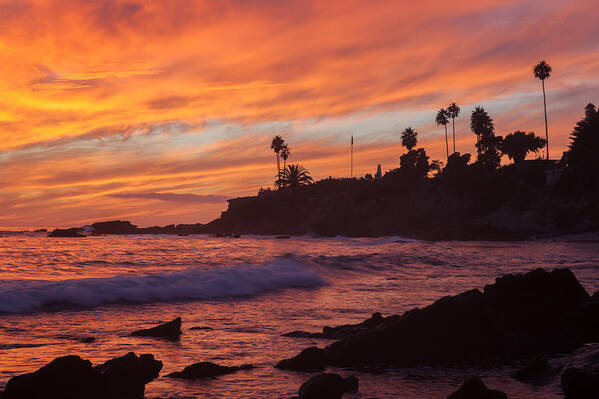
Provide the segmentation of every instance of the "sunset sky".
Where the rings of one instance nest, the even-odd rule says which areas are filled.
[[[226,208],[225,198],[255,194],[260,187],[270,186],[276,171],[275,154],[268,148],[273,135],[282,135],[291,147],[290,162],[303,164],[317,178],[349,175],[349,134],[355,134],[355,175],[374,173],[379,162],[385,171],[397,167],[401,153],[399,133],[410,125],[419,132],[420,143],[433,159],[445,160],[444,131],[433,124],[436,111],[454,101],[463,108],[456,125],[457,151],[474,153],[475,137],[467,126],[470,113],[476,104],[484,106],[495,120],[497,134],[504,135],[518,129],[544,135],[541,83],[532,74],[533,65],[543,58],[553,67],[553,75],[546,81],[551,158],[559,158],[567,146],[569,134],[588,102],[599,102],[599,9],[596,0],[362,1],[311,1],[249,0],[198,1],[0,0],[0,229],[76,226],[99,220],[127,219],[141,226],[210,221]]]

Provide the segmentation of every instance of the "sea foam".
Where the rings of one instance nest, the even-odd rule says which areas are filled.
[[[19,313],[74,308],[86,308],[111,304],[163,302],[181,300],[198,300],[240,296],[252,296],[271,291],[288,288],[307,288],[327,285],[326,281],[313,269],[289,257],[283,257],[264,264],[243,264],[206,270],[202,269],[188,269],[184,271],[136,276],[117,276],[105,278],[75,279],[56,281],[24,280],[0,280],[0,313]]]

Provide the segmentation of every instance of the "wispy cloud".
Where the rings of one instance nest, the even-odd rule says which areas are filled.
[[[149,223],[169,217],[206,221],[221,212],[223,204],[204,202],[201,210],[194,209],[194,202],[174,201],[157,199],[148,210],[137,207],[149,198],[118,197],[114,195],[161,193],[228,196],[250,193],[272,182],[274,154],[267,148],[270,135],[283,134],[291,144],[293,162],[301,161],[318,177],[346,174],[346,135],[352,130],[358,139],[357,170],[371,173],[379,162],[394,167],[399,156],[398,131],[411,124],[433,158],[444,159],[444,136],[433,122],[434,111],[454,100],[464,108],[458,123],[458,139],[463,152],[475,150],[467,124],[468,111],[475,105],[487,106],[501,135],[516,129],[544,131],[539,82],[531,74],[532,65],[543,57],[553,66],[553,75],[547,82],[552,157],[558,157],[565,148],[570,131],[588,101],[596,101],[599,49],[596,4],[591,0],[565,1],[561,0],[448,2],[429,0],[410,2],[331,0],[188,1],[183,8],[178,2],[115,0],[75,0],[67,7],[59,0],[0,1],[0,180],[1,224],[58,223],[94,216],[130,216]],[[36,210],[43,209],[54,216],[44,216]]]
[[[122,198],[133,198],[157,200],[169,202],[185,202],[201,204],[202,203],[223,203],[228,198],[224,196],[212,195],[180,194],[174,193],[119,193],[117,194],[112,194],[111,197]]]

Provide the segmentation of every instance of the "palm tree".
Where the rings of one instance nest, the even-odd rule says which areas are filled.
[[[446,110],[447,112],[447,116],[451,118],[452,119],[453,141],[453,153],[457,152],[456,151],[455,144],[455,118],[457,118],[458,117],[460,112],[460,108],[456,103],[452,102],[448,107]]]
[[[544,105],[545,126],[546,134],[546,159],[549,160],[549,146],[547,121],[546,102],[545,89],[544,84],[544,80],[550,77],[552,69],[549,64],[542,60],[534,68],[534,73],[535,77],[541,80],[542,84]]]
[[[407,127],[401,134],[402,144],[402,146],[406,147],[409,151],[416,146],[417,142],[417,132],[412,129],[411,127]]]
[[[482,165],[495,169],[500,165],[501,155],[499,151],[503,138],[500,136],[495,136],[494,125],[493,121],[487,112],[481,107],[477,106],[471,115],[470,124],[472,130],[477,136],[477,141],[476,145],[477,149],[477,162]]]
[[[488,135],[494,132],[494,125],[493,121],[483,107],[476,106],[471,115],[470,124],[471,129],[477,136],[477,145],[483,136]]]
[[[279,155],[284,144],[284,139],[283,141],[282,137],[277,135],[272,139],[271,146],[270,148],[275,152],[277,161],[277,174],[278,176],[281,172],[280,165],[280,160]]]
[[[445,109],[441,108],[438,112],[436,116],[436,124],[439,125],[443,125],[445,128],[446,148],[447,158],[449,157],[448,144],[447,126],[448,122],[447,116],[447,112]]]
[[[307,170],[302,166],[298,164],[290,164],[283,170],[281,172],[277,177],[274,184],[276,188],[280,190],[287,189],[294,191],[302,187],[312,184],[314,181]]]
[[[290,150],[287,144],[283,144],[281,148],[280,155],[284,162],[284,170],[286,167],[286,161],[290,155]]]

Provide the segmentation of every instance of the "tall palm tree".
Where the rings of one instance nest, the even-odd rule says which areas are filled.
[[[417,142],[417,133],[413,128],[409,127],[408,127],[401,133],[402,145],[402,146],[406,147],[409,151],[416,146]]]
[[[476,145],[477,149],[477,163],[490,168],[495,169],[500,165],[501,156],[500,149],[503,137],[499,136],[495,136],[494,124],[492,119],[483,107],[477,107],[473,111],[471,115],[470,124],[472,130],[477,136],[477,141]]]
[[[494,133],[494,125],[493,121],[483,107],[477,106],[473,111],[471,115],[470,124],[471,129],[477,136],[477,148],[478,144],[483,137]],[[478,148],[479,152],[480,154],[480,148]]]
[[[280,158],[279,156],[282,148],[284,144],[284,139],[283,141],[282,137],[277,135],[272,140],[270,148],[274,151],[276,155],[277,165],[277,174],[278,176],[281,172],[280,165]]]
[[[551,66],[542,60],[533,69],[535,77],[541,80],[542,84],[543,95],[544,105],[545,127],[546,133],[546,159],[549,160],[549,148],[548,131],[547,122],[546,101],[544,81],[545,79],[549,78],[552,70]]]
[[[302,166],[298,164],[290,164],[277,176],[277,180],[275,180],[275,187],[280,190],[287,189],[294,191],[302,187],[312,184],[314,181],[307,170]]]
[[[284,162],[284,170],[286,167],[286,161],[290,155],[290,150],[287,144],[283,144],[281,148],[280,155]]]
[[[447,111],[442,108],[437,112],[436,117],[436,124],[439,125],[443,125],[445,128],[446,148],[447,158],[449,158],[448,141],[447,126],[448,122],[447,115]]]
[[[452,119],[453,141],[453,153],[457,152],[456,151],[455,144],[455,118],[459,117],[460,111],[460,107],[454,102],[452,102],[448,107],[446,110],[447,112],[447,116],[451,118]]]

